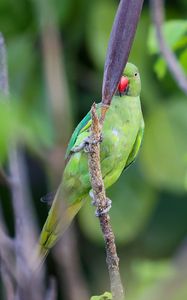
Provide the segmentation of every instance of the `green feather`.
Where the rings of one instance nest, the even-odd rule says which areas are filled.
[[[141,88],[140,78],[137,67],[128,63],[123,73],[124,76],[128,77],[128,88],[123,95],[117,95],[113,97],[110,107],[106,115],[102,131],[103,139],[100,152],[101,162],[101,168],[105,189],[114,184],[121,174],[124,168],[127,168],[135,159],[138,153],[142,140],[144,128],[144,124],[139,96]],[[91,115],[89,111],[88,113],[79,124],[73,133],[67,148],[66,157],[68,159],[64,171],[61,183],[56,194],[47,219],[43,228],[40,239],[40,249],[41,259],[46,255],[49,249],[53,246],[69,225],[74,217],[82,206],[85,200],[88,196],[91,189],[90,179],[88,167],[88,157],[84,150],[76,153],[71,152],[73,148],[79,146],[90,134],[89,129],[91,125]],[[97,104],[97,113],[100,114],[100,104]]]
[[[125,166],[125,169],[129,167],[135,160],[137,156],[142,142],[144,131],[144,124],[141,125],[143,126],[141,126],[136,138],[136,140],[133,147],[131,152],[128,158],[127,162]]]
[[[68,144],[65,156],[65,159],[67,159],[71,153],[71,151],[74,147],[76,143],[78,137],[80,133],[82,133],[88,130],[91,126],[92,121],[91,118],[91,114],[90,110],[87,114],[81,121],[77,126],[74,131],[72,135]],[[97,111],[101,106],[100,103],[98,104],[96,104]]]
[[[90,123],[91,119],[91,115],[90,110],[87,114],[77,126],[74,131],[68,144],[67,150],[66,152],[65,159],[67,159],[70,154],[71,150],[74,146],[76,142],[78,136],[81,131],[84,130],[87,124]]]

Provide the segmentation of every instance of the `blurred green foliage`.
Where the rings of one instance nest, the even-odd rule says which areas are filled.
[[[107,292],[103,293],[105,294],[99,296],[95,296],[91,297],[91,299],[89,300],[112,300],[112,296],[111,293]]]
[[[186,215],[187,211],[186,191],[187,181],[187,120],[186,116],[187,106],[187,100],[185,96],[179,89],[169,73],[165,63],[160,55],[155,38],[155,33],[150,21],[148,6],[145,4],[129,60],[133,62],[139,67],[142,80],[142,92],[141,96],[143,112],[145,117],[145,136],[138,160],[124,173],[116,184],[108,192],[109,197],[114,201],[111,213],[112,222],[120,255],[122,276],[128,287],[127,299],[131,300],[154,300],[152,288],[168,276],[168,281],[177,276],[172,267],[172,257],[186,237],[187,227]],[[27,146],[25,151],[28,158],[28,166],[33,197],[38,210],[38,214],[43,220],[47,215],[47,211],[38,203],[41,196],[47,192],[46,181],[47,173],[45,167],[38,173],[38,157],[41,153],[55,145],[55,135],[52,119],[42,51],[41,28],[56,21],[59,30],[59,34],[63,48],[62,56],[65,62],[65,68],[71,100],[72,114],[74,118],[74,125],[81,119],[90,107],[92,102],[96,100],[100,101],[102,77],[105,55],[110,32],[118,1],[108,0],[96,0],[91,2],[84,0],[68,0],[40,1],[19,0],[19,4],[10,0],[2,0],[0,4],[0,30],[4,34],[7,44],[11,99],[7,100],[3,99],[0,103],[0,162],[5,165],[7,156],[7,143],[12,140]],[[94,211],[89,200],[78,216],[81,257],[93,295],[100,288],[101,292],[107,288],[107,272],[100,270],[100,261],[104,261],[103,243],[97,220],[94,216]],[[187,23],[184,19],[187,6],[186,1],[179,0],[176,5],[172,3],[166,8],[169,19],[164,25],[165,38],[176,54],[186,73],[187,71]],[[187,296],[186,281],[180,289],[176,288],[178,293],[169,299],[174,300],[185,300]],[[94,248],[98,255],[91,255]],[[105,299],[96,296],[91,299]],[[159,299],[167,299],[162,297],[160,293]],[[7,206],[11,204],[5,201]],[[5,195],[2,187],[2,194]]]
[[[14,98],[7,98],[3,96],[0,99],[0,118],[1,122],[0,131],[0,162],[2,163],[7,157],[7,147],[9,143],[18,143],[27,146],[29,150],[36,151],[42,147],[52,147],[53,144],[52,131],[45,118],[44,118],[35,111],[31,112],[30,110],[29,112]]]
[[[186,62],[187,54],[187,49],[186,51],[187,43],[187,21],[185,20],[171,20],[166,22],[163,25],[163,32],[164,38],[167,44],[171,49],[177,53],[178,53],[179,60],[182,66],[187,73],[187,60]],[[152,26],[150,29],[148,39],[148,46],[150,54],[159,54],[160,52],[156,37],[156,32],[154,27]],[[166,73],[167,67],[167,65],[163,58],[159,56],[155,64],[154,68],[159,78],[163,78]]]

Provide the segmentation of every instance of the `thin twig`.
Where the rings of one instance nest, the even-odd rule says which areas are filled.
[[[88,158],[89,169],[91,182],[94,198],[98,212],[104,211],[107,207],[107,201],[105,189],[104,184],[102,177],[100,162],[100,145],[98,141],[100,141],[101,133],[101,125],[98,118],[95,105],[94,103],[91,109],[92,118],[92,122],[90,140]],[[113,300],[124,300],[124,294],[119,271],[119,259],[116,250],[115,239],[110,222],[110,218],[108,213],[99,215],[99,220],[103,235],[105,244],[107,259],[106,258],[110,278],[111,290],[113,296]]]
[[[157,39],[160,48],[161,54],[162,54],[164,58],[173,77],[178,85],[182,90],[186,95],[187,93],[187,77],[183,71],[175,55],[167,44],[164,38],[162,29],[162,25],[164,21],[164,11],[163,0],[150,0],[150,7],[153,21],[155,26]]]

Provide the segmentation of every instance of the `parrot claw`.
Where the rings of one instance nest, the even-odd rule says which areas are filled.
[[[71,149],[71,153],[75,153],[79,152],[83,150],[87,153],[90,152],[90,148],[89,146],[90,144],[94,144],[94,145],[98,143],[101,143],[103,140],[102,134],[98,140],[91,141],[89,136],[84,139],[79,145],[74,147],[74,148]]]
[[[76,153],[82,151],[80,150],[85,150],[89,144],[90,143],[89,140],[90,140],[88,136],[87,138],[84,139],[79,145],[74,147],[74,148],[71,149],[71,153]],[[87,150],[86,152],[88,152]]]
[[[84,150],[86,153],[91,152],[90,148],[90,144],[95,145],[98,143],[101,143],[103,140],[102,133],[99,138],[100,139],[95,140],[91,140],[89,135],[85,140],[85,145]]]
[[[104,140],[103,139],[102,133],[101,133],[99,138],[89,143],[94,144],[100,143]]]
[[[105,209],[101,209],[97,208],[95,212],[96,217],[99,217],[103,215],[108,213],[112,206],[112,202],[108,197],[107,200],[107,204]],[[93,199],[92,204],[95,205],[96,205],[96,203]]]
[[[106,197],[107,203],[106,202],[106,207],[105,209],[99,208],[96,209],[95,213],[96,217],[99,217],[104,214],[108,213],[112,206],[112,202],[111,199],[107,198]],[[92,205],[97,207],[97,202],[94,198],[94,195],[92,190],[90,190],[89,195],[92,199],[91,203]]]

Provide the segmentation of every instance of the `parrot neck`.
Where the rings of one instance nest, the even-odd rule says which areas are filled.
[[[131,96],[126,96],[128,95],[121,96],[115,95],[113,98],[111,106],[112,105],[113,107],[118,106],[122,108],[122,106],[129,107],[140,106],[140,97],[138,96],[135,97]]]
[[[110,106],[111,111],[111,115],[113,112],[118,115],[121,120],[122,120],[127,117],[125,116],[130,113],[131,116],[135,116],[137,113],[141,115],[141,107],[140,98],[139,96],[135,97],[125,95],[121,97],[119,96],[115,96],[112,101],[111,108]]]

